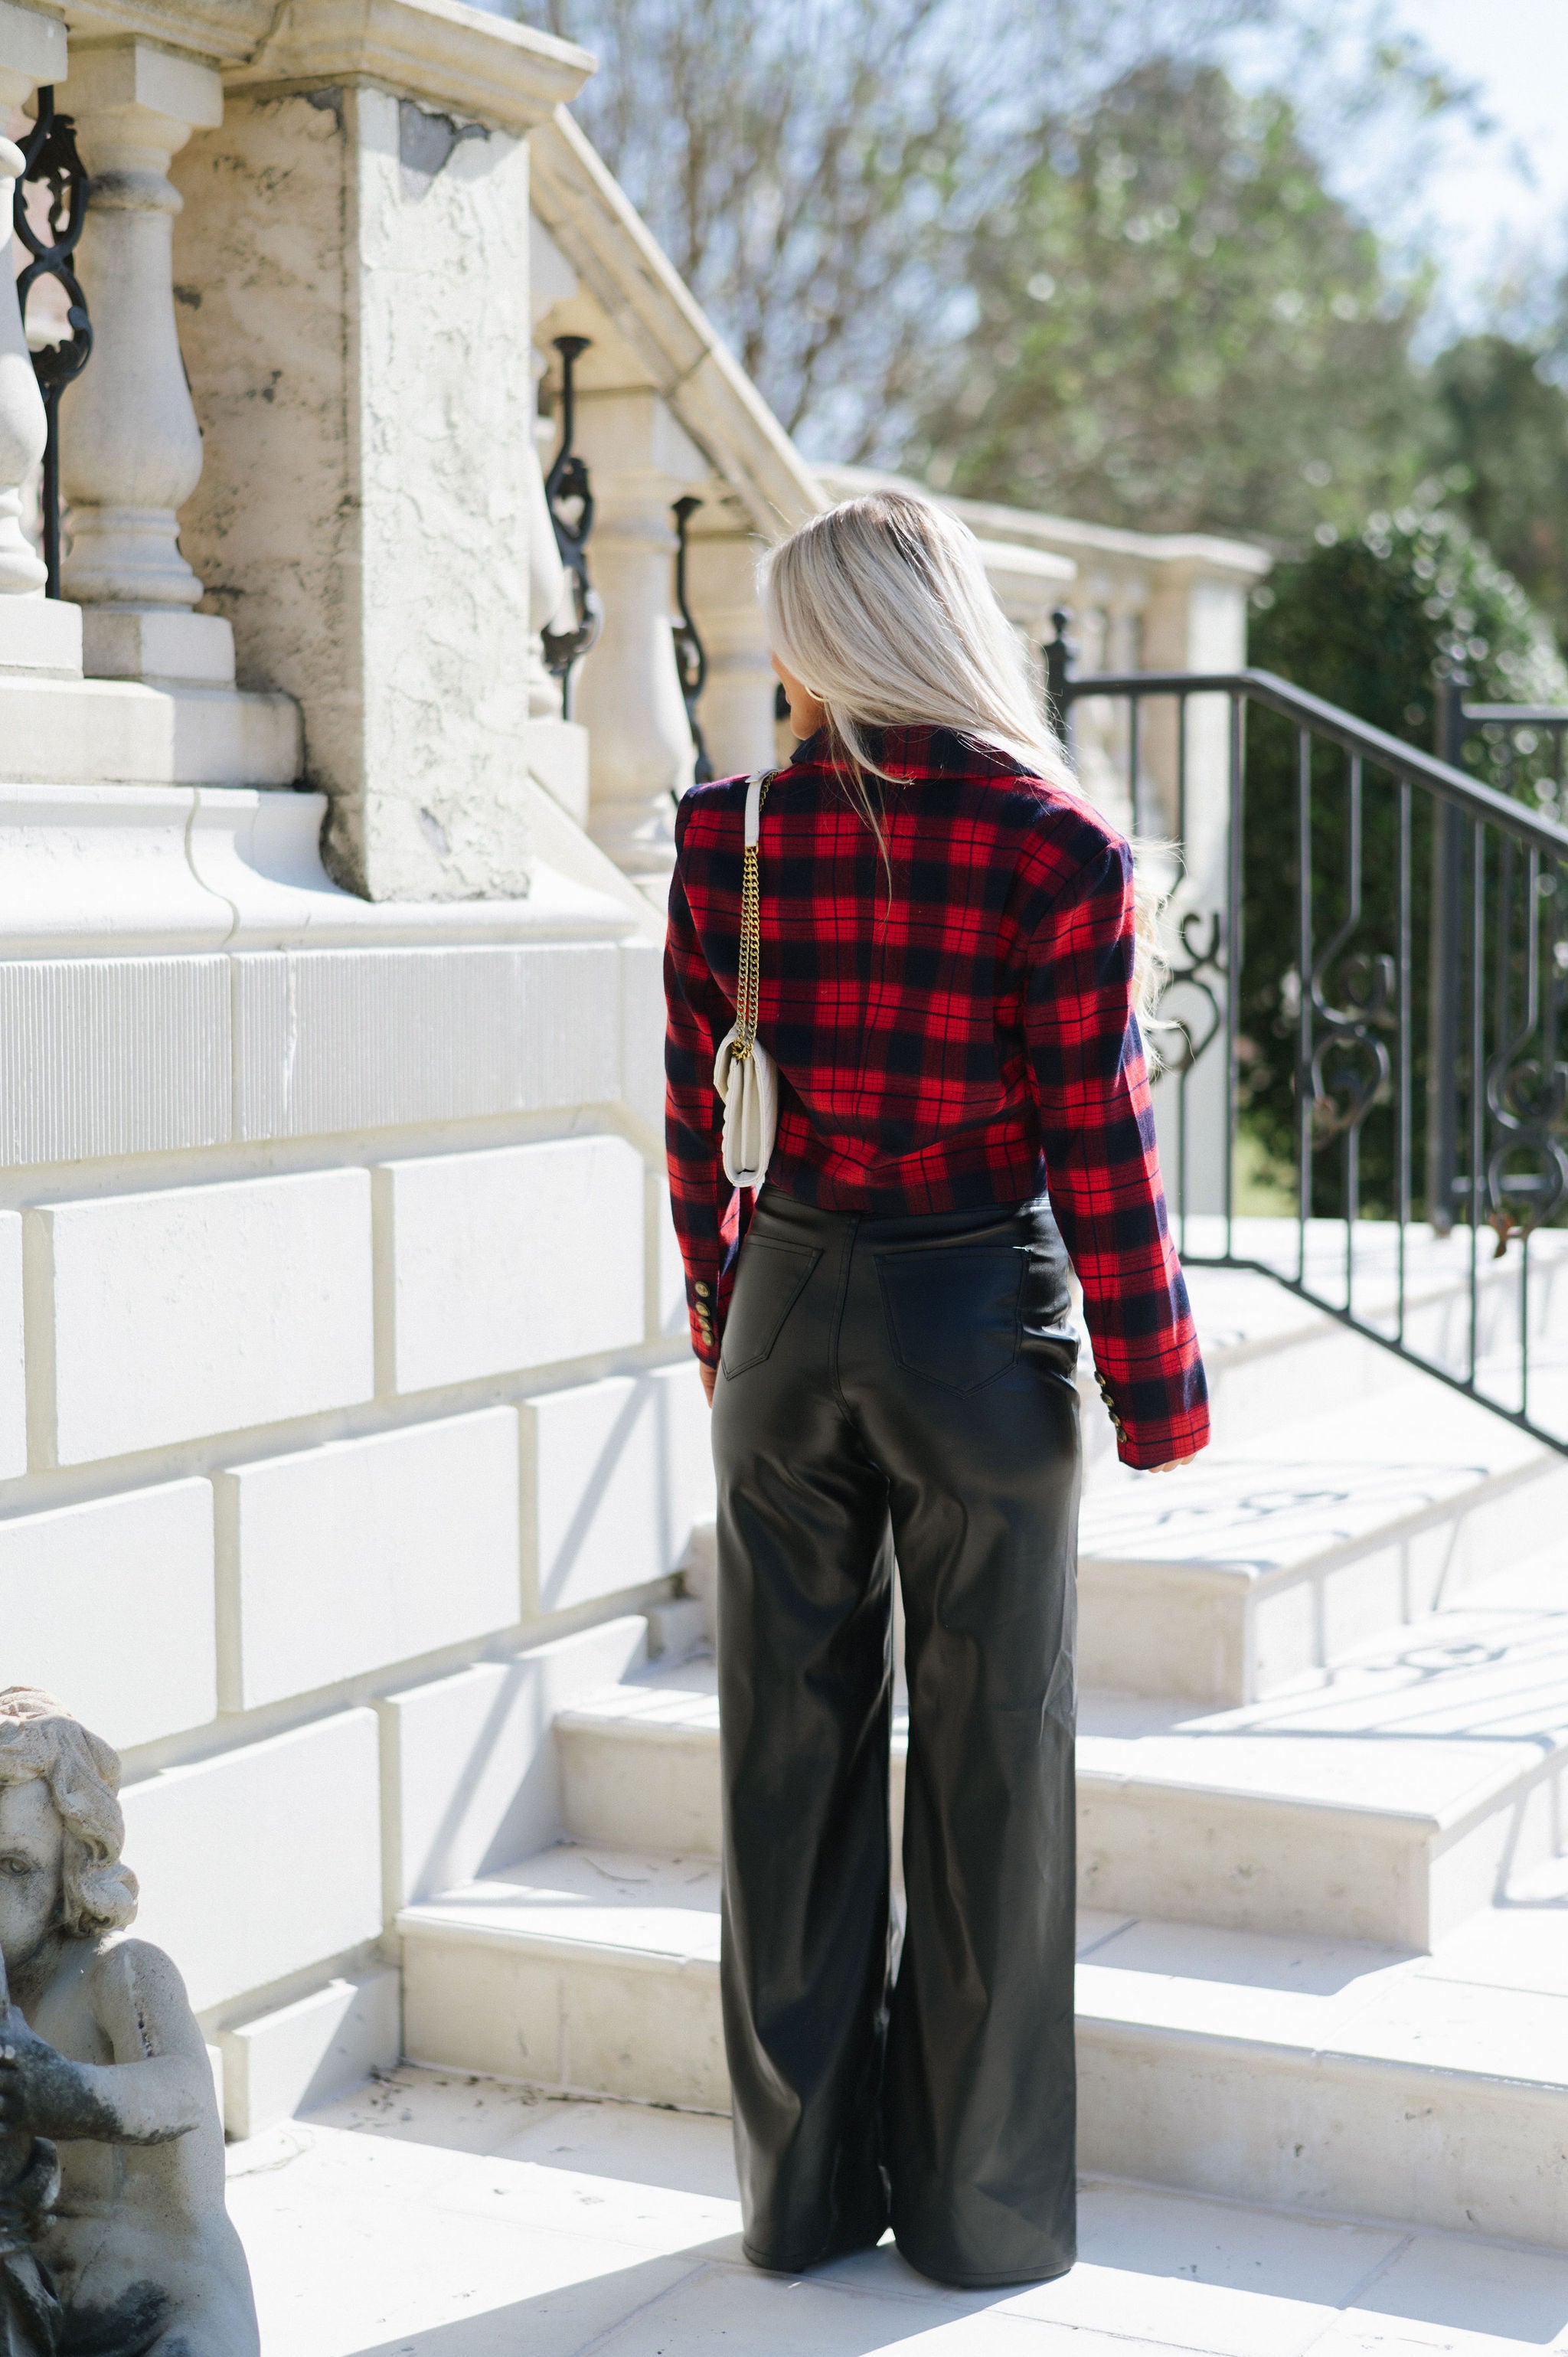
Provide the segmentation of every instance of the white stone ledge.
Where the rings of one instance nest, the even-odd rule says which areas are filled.
[[[512,1627],[521,1619],[519,1561],[519,1471],[515,1413],[500,1407],[264,1460],[217,1475],[223,1705],[244,1711]]]
[[[104,1738],[122,1750],[206,1724],[217,1708],[214,1638],[212,1495],[207,1480],[190,1480],[0,1522],[0,1621],[6,1679],[55,1692]]]
[[[188,842],[193,877],[229,909],[227,943],[232,947],[356,946],[622,937],[639,921],[619,899],[625,881],[573,830],[554,835],[564,857],[575,853],[586,875],[573,876],[547,856],[536,865],[527,899],[368,902],[333,884],[322,866],[318,844],[328,802],[322,794],[209,790],[198,793]],[[530,797],[543,802],[542,790],[529,786]],[[597,874],[606,888],[586,879]]]
[[[224,77],[231,88],[318,87],[333,81],[363,78],[514,131],[527,130],[576,94],[595,69],[595,58],[573,43],[452,0],[285,0],[255,53]]]
[[[126,1788],[122,1796],[126,1822],[125,1857],[143,1885],[137,1932],[167,1950],[185,1977],[192,2007],[200,2013],[356,1948],[380,1935],[380,1784],[377,1719],[370,1709],[353,1709],[262,1742],[159,1774]]]
[[[18,1168],[424,1126],[612,1103],[638,1090],[644,1151],[658,1153],[650,1044],[640,1036],[630,1071],[622,1039],[622,985],[615,943],[542,943],[225,956],[0,961],[0,1168]]]
[[[0,962],[0,1168],[201,1148],[229,1142],[233,1125],[229,960],[209,955],[179,957]]]
[[[241,1141],[407,1126],[613,1101],[620,1090],[617,950],[613,943],[454,946],[432,942],[427,947],[246,955],[234,960],[238,1091],[233,1134]]]
[[[563,817],[552,844],[558,856],[538,864],[528,899],[508,900],[369,902],[334,885],[321,864],[319,845],[326,797],[287,791],[183,785],[165,780],[152,783],[0,783],[0,957],[62,952],[247,949],[618,940],[645,927],[649,912],[629,906],[620,879]]]
[[[8,781],[23,784],[70,780],[85,784],[289,786],[299,774],[302,754],[298,707],[285,694],[147,684],[125,680],[63,681],[23,676],[0,678],[0,760]]]

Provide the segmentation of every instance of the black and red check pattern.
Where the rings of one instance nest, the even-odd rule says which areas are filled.
[[[1004,756],[940,729],[886,733],[880,757],[903,782],[883,791],[889,871],[835,772],[825,734],[803,747],[770,785],[762,817],[760,1039],[778,1064],[780,1115],[768,1178],[807,1204],[883,1216],[1014,1205],[1047,1189],[1082,1288],[1096,1361],[1124,1462],[1147,1468],[1203,1447],[1209,1430],[1205,1380],[1183,1277],[1167,1227],[1142,1040],[1131,1000],[1133,942],[1130,853],[1088,802],[1031,776]],[[738,952],[744,780],[695,788],[680,802],[667,946],[667,1140],[675,1222],[684,1260],[693,1349],[716,1364],[736,1252],[752,1198],[734,1195],[723,1173],[714,1056],[732,1021]]]

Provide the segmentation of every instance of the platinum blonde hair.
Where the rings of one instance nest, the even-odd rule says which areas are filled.
[[[0,1691],[0,1785],[44,1781],[64,1831],[60,1926],[70,1937],[91,1937],[124,1927],[136,1913],[138,1888],[134,1875],[120,1862],[124,1824],[118,1800],[120,1764],[118,1754],[42,1690],[14,1686]]]
[[[867,781],[903,782],[877,759],[871,733],[887,727],[935,725],[991,747],[1065,792],[1082,792],[1061,742],[1041,709],[1023,645],[994,597],[975,537],[962,522],[934,503],[906,490],[886,489],[847,500],[806,522],[763,558],[759,587],[771,643],[782,662],[826,709],[850,797],[884,847],[879,811]],[[1135,1004],[1146,1022],[1161,980],[1158,938],[1159,896],[1138,880],[1135,884]]]

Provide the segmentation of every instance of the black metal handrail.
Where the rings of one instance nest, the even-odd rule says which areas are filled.
[[[1172,898],[1176,945],[1160,1009],[1169,1052],[1159,1100],[1177,1240],[1192,1263],[1256,1270],[1568,1454],[1568,1366],[1540,1368],[1538,1272],[1568,1285],[1568,826],[1268,672],[1119,673],[1076,676],[1047,649],[1051,701],[1122,775],[1133,832],[1174,835],[1181,866]],[[1423,1116],[1446,1089],[1457,1115],[1458,1194],[1423,1203],[1414,1152]],[[1285,1222],[1260,1229],[1238,1201],[1240,1156],[1264,1158]],[[1453,1056],[1435,1069],[1429,1014],[1444,993],[1461,1017]],[[1416,1238],[1423,1219],[1440,1237],[1456,1212],[1470,1238],[1467,1257]],[[1192,754],[1192,706],[1211,699],[1207,753]],[[1205,873],[1190,872],[1187,845],[1207,845]],[[1455,935],[1439,920],[1451,903],[1464,919]],[[1269,911],[1247,939],[1248,902]]]

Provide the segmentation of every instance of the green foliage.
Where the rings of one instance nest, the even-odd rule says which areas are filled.
[[[1436,677],[1443,672],[1467,672],[1469,702],[1568,704],[1568,672],[1543,616],[1459,519],[1435,503],[1443,487],[1430,483],[1406,509],[1371,516],[1364,531],[1282,566],[1256,597],[1249,659],[1413,746],[1434,745]],[[1273,1162],[1294,1168],[1297,1148],[1294,1070],[1302,979],[1297,971],[1297,743],[1294,730],[1271,716],[1257,713],[1249,726],[1244,841],[1245,942],[1240,1017],[1247,1128]],[[1369,770],[1363,785],[1364,920],[1321,985],[1333,998],[1367,975],[1352,963],[1394,948],[1398,869],[1398,794],[1386,775]],[[1345,757],[1325,747],[1314,758],[1312,873],[1315,950],[1319,951],[1349,912],[1345,823],[1349,788]],[[1556,812],[1544,747],[1530,732],[1494,728],[1466,740],[1466,764],[1490,782]],[[1412,797],[1412,905],[1416,958],[1412,1033],[1417,1101],[1424,1082],[1425,975],[1420,948],[1426,936],[1432,846],[1425,797]],[[1363,1209],[1387,1209],[1392,1200],[1394,1144],[1391,1112],[1383,1107],[1369,1120],[1362,1145]],[[1344,1178],[1337,1146],[1316,1157],[1315,1208],[1338,1210]]]
[[[1351,530],[1372,503],[1407,496],[1420,469],[1412,414],[1421,404],[1407,350],[1425,290],[1390,280],[1374,234],[1329,193],[1283,96],[1242,97],[1219,70],[1160,59],[1127,73],[1078,120],[1044,124],[1029,169],[974,233],[968,269],[981,313],[943,396],[927,408],[914,459],[957,490],[1147,530],[1216,528],[1304,538],[1324,520]]]
[[[1476,335],[1463,339],[1440,355],[1433,368],[1434,413],[1429,451],[1466,519],[1531,597],[1550,614],[1561,640],[1568,644],[1568,391],[1544,373],[1541,351],[1498,335]]]
[[[1414,745],[1433,743],[1434,680],[1440,669],[1462,668],[1469,673],[1471,701],[1568,703],[1568,673],[1545,618],[1482,541],[1441,500],[1448,485],[1429,481],[1396,513],[1375,512],[1357,537],[1326,539],[1303,558],[1277,566],[1268,584],[1254,593],[1249,658]]]

